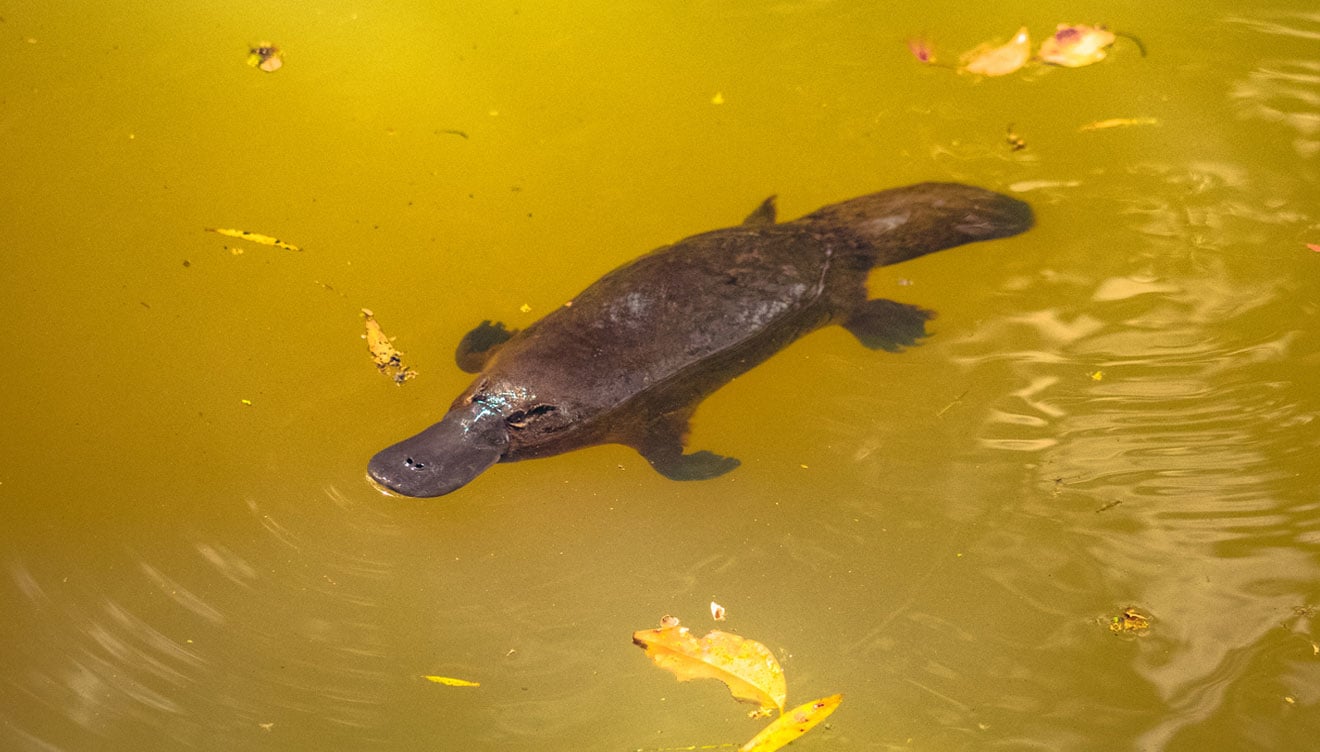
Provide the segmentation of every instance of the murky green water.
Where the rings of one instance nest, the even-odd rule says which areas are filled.
[[[3,509],[0,746],[15,750],[267,749],[656,750],[745,741],[760,728],[717,682],[676,684],[628,640],[669,612],[704,632],[712,598],[729,608],[727,628],[764,642],[782,657],[792,703],[842,691],[842,708],[793,749],[1304,749],[1320,735],[1319,365],[1320,237],[1320,13],[1298,1],[1252,4],[1004,3],[970,12],[958,3],[521,4],[312,5],[9,4],[0,9],[0,223],[8,316],[0,487]],[[814,333],[718,393],[698,411],[692,445],[740,457],[736,473],[705,483],[669,483],[620,446],[494,468],[457,494],[426,503],[380,496],[362,473],[372,452],[430,423],[469,380],[450,361],[453,343],[483,317],[526,325],[620,262],[689,234],[735,223],[771,192],[787,218],[872,190],[930,179],[969,181],[1031,201],[1039,226],[1020,238],[956,249],[875,273],[871,292],[939,310],[928,343],[899,355],[866,351],[839,329]],[[1027,24],[1038,40],[1061,22],[1102,22],[1142,38],[1149,56],[1122,39],[1102,64],[980,80],[914,62],[903,40],[923,32],[949,55]],[[422,375],[400,389],[374,371],[361,338],[360,308],[370,307]],[[304,247],[295,252],[205,233],[206,226],[265,232]],[[281,45],[286,65],[270,75],[244,65],[249,44]],[[1112,635],[1107,621],[1129,606],[1153,618],[1145,635]],[[474,690],[427,683],[426,673],[481,681]],[[1114,117],[1156,122],[1079,130]],[[1009,124],[1027,148],[1009,150]]]

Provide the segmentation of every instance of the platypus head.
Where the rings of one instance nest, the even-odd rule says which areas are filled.
[[[383,449],[371,458],[367,472],[374,481],[390,490],[409,497],[434,497],[449,493],[466,484],[501,458],[508,445],[508,431],[504,417],[497,408],[478,401],[473,401],[450,410],[442,420],[416,435]]]
[[[492,384],[492,379],[485,377],[480,379],[455,401],[443,419],[420,433],[379,451],[368,463],[368,476],[377,483],[394,492],[411,497],[434,497],[447,494],[463,486],[501,459],[517,459],[520,449],[535,447],[564,428],[572,420],[568,410],[542,403],[524,389]]]

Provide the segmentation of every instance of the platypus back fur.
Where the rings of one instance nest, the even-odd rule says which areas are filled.
[[[684,452],[689,418],[703,398],[805,334],[829,324],[840,324],[868,348],[897,351],[920,340],[932,311],[884,299],[866,299],[867,272],[958,245],[1020,234],[1033,224],[1033,213],[1026,203],[982,188],[950,183],[925,183],[875,193],[824,207],[797,220],[776,224],[774,198],[768,199],[740,225],[700,234],[655,250],[608,273],[563,306],[519,332],[485,321],[465,337],[456,352],[460,368],[480,374],[437,424],[376,454],[369,463],[368,476],[389,490],[411,497],[441,496],[463,486],[494,463],[548,456],[598,444],[617,443],[633,447],[662,475],[679,481],[712,478],[738,467],[738,460],[706,451]]]

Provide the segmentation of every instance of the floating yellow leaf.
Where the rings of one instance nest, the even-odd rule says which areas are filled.
[[[775,752],[798,738],[825,719],[838,707],[842,698],[842,694],[837,694],[803,704],[783,714],[740,748],[737,752]]]
[[[422,677],[429,681],[447,686],[458,687],[479,687],[481,683],[456,678],[432,675],[427,675]]]
[[[1079,127],[1079,131],[1090,131],[1121,127],[1144,125],[1159,125],[1159,119],[1152,117],[1136,117],[1134,118],[1114,118],[1097,121]]]
[[[782,669],[770,650],[759,642],[716,630],[699,639],[690,634],[686,627],[671,626],[633,632],[633,642],[642,647],[656,665],[675,674],[679,681],[713,677],[725,683],[735,698],[777,708],[782,712],[786,699],[786,684]]]
[[[1092,64],[1105,58],[1108,49],[1116,40],[1115,34],[1102,27],[1098,26],[1060,24],[1054,34],[1042,43],[1039,54],[1040,60],[1046,63],[1066,67],[1080,67]]]
[[[301,251],[300,247],[280,240],[272,236],[242,230],[225,228],[203,228],[207,231],[216,233],[224,236],[238,238],[261,244],[274,246],[293,251]]]
[[[1028,29],[1022,26],[1009,42],[1001,45],[985,43],[963,54],[961,58],[961,69],[967,72],[991,77],[1006,75],[1017,71],[1029,60],[1031,53]]]
[[[363,308],[362,312],[365,322],[365,332],[362,336],[366,341],[374,362],[379,371],[393,378],[396,384],[401,384],[417,375],[415,370],[404,365],[402,359],[403,354],[393,346],[392,339],[386,336],[370,309]]]

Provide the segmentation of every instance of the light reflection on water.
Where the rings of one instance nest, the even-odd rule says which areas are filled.
[[[1290,281],[1276,276],[1254,279],[1232,272],[1220,257],[1191,256],[1187,267],[1097,279],[1046,277],[1009,282],[1020,291],[1035,284],[1067,285],[1078,301],[1075,307],[1029,311],[1005,317],[962,346],[961,366],[974,372],[992,365],[1006,366],[1021,385],[987,409],[981,444],[990,450],[1022,454],[1038,492],[1021,509],[1042,519],[1061,520],[1070,547],[1052,551],[1037,540],[1015,540],[1003,529],[989,540],[1001,560],[993,576],[1016,593],[1032,592],[1031,572],[1061,573],[1082,555],[1099,570],[1095,591],[1121,593],[1124,600],[1107,604],[1110,615],[1131,604],[1155,617],[1152,635],[1136,640],[1133,668],[1168,711],[1148,718],[1133,744],[1142,749],[1166,749],[1236,717],[1258,741],[1277,739],[1268,720],[1245,721],[1242,695],[1266,661],[1287,665],[1270,689],[1283,711],[1291,704],[1315,708],[1318,642],[1309,620],[1320,591],[1320,504],[1295,491],[1316,446],[1314,393],[1287,365],[1315,351],[1314,333],[1296,328]],[[1134,230],[1187,247],[1240,250],[1269,232],[1261,226],[1298,223],[1309,218],[1298,210],[1265,210],[1245,194],[1239,170],[1201,169],[1179,178],[1162,169],[1163,178],[1209,197],[1155,204],[1146,198]],[[983,343],[1005,341],[1033,343],[1008,353]],[[1039,609],[1052,610],[1038,598],[1023,598]]]

